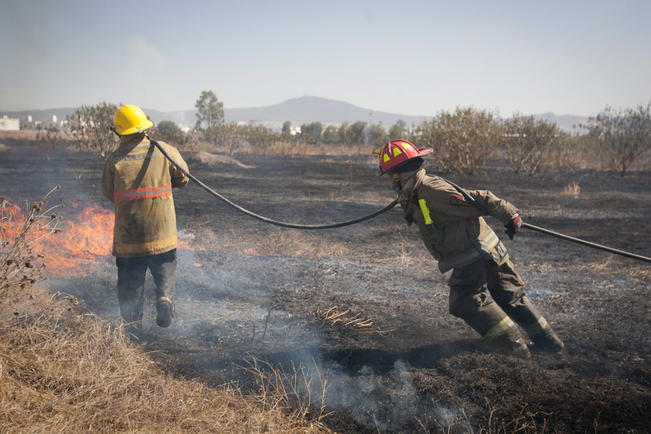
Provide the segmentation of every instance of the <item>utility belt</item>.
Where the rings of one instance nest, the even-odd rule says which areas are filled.
[[[478,240],[478,245],[471,249],[458,255],[439,261],[438,267],[442,273],[454,268],[463,267],[481,259],[486,259],[493,260],[499,266],[503,265],[510,258],[506,248],[493,230],[484,240]]]

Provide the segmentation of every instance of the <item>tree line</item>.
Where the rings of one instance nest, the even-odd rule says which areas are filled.
[[[437,170],[453,173],[473,174],[483,167],[486,160],[497,153],[504,155],[515,172],[523,174],[535,174],[549,167],[560,166],[596,167],[619,171],[622,175],[651,158],[651,103],[621,110],[608,107],[579,127],[582,132],[571,134],[560,130],[555,123],[517,114],[503,121],[493,112],[469,107],[441,112],[430,120],[411,126],[400,120],[386,129],[381,123],[371,124],[360,122],[325,125],[320,122],[305,123],[295,130],[289,121],[285,121],[280,132],[273,132],[261,125],[242,125],[224,122],[223,104],[212,91],[202,91],[195,104],[197,110],[195,127],[186,133],[174,122],[168,120],[160,121],[152,133],[154,137],[182,146],[188,143],[200,142],[225,148],[231,155],[243,146],[263,149],[280,142],[309,145],[381,146],[391,139],[407,139],[419,147],[434,147],[433,158]],[[77,140],[79,149],[98,149],[106,154],[116,143],[107,133],[117,106],[103,102],[94,106],[82,106],[69,119],[70,130]]]

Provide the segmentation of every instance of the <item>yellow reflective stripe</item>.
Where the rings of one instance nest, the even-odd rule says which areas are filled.
[[[428,225],[432,224],[433,222],[430,216],[430,212],[425,199],[419,199],[419,205],[422,213],[425,220],[425,224]]]
[[[487,252],[494,248],[499,243],[499,239],[495,233],[491,231],[491,234],[485,239],[481,241],[480,242],[482,249],[483,250]]]
[[[508,330],[515,325],[513,321],[507,316],[502,319],[502,320],[492,327],[489,330],[483,337],[490,339],[494,339],[502,335]]]
[[[395,157],[403,153],[402,152],[398,147],[397,149],[397,147],[393,149],[393,156]]]
[[[538,320],[538,323],[543,330],[549,327],[548,323],[544,317],[540,316]]]
[[[383,162],[387,163],[390,159],[390,157],[386,152],[383,156]]]

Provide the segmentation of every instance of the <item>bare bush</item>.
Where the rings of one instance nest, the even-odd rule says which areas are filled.
[[[516,173],[530,175],[537,173],[548,160],[552,152],[553,145],[559,133],[558,129],[556,124],[545,120],[536,120],[533,116],[525,117],[517,115],[503,123],[503,139],[507,155],[511,166]]]
[[[238,125],[235,123],[216,125],[207,129],[203,133],[203,139],[218,148],[225,150],[229,155],[233,155],[235,152],[242,151],[252,148],[264,153],[267,148],[280,141],[281,137],[268,131],[263,125]]]
[[[103,158],[104,158],[117,147],[118,142],[111,131],[113,124],[113,117],[118,108],[116,105],[106,102],[102,102],[92,106],[83,106],[78,109],[70,116],[69,121],[70,128],[77,141],[77,148],[80,150],[87,150],[98,151]]]
[[[0,197],[0,302],[8,297],[14,296],[16,292],[24,289],[43,277],[43,268],[42,255],[38,254],[37,247],[40,240],[57,230],[58,217],[55,211],[60,205],[47,208],[47,197],[61,186],[57,186],[39,201],[28,205],[25,213],[21,212],[20,207],[7,201],[4,197]]]
[[[430,121],[426,121],[417,129],[414,141],[420,147],[434,147],[434,157],[440,169],[446,172],[466,174],[473,174],[482,167],[486,160],[495,150],[500,138],[500,127],[492,113],[472,108],[457,108],[454,113],[442,112],[436,117]]]
[[[622,176],[629,170],[639,164],[645,155],[651,152],[651,102],[645,106],[641,105],[633,109],[628,109],[621,111],[615,110],[609,107],[595,117],[590,118],[588,125],[589,131],[589,138],[593,140],[602,151],[601,156],[607,168],[619,170]]]
[[[164,120],[159,122],[150,134],[156,138],[160,137],[164,141],[172,144],[179,145],[184,145],[186,138],[186,134],[178,126],[174,121]]]

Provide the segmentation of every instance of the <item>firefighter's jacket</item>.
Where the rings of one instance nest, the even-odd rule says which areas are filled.
[[[407,191],[400,191],[400,202],[404,210],[407,220],[416,222],[425,245],[433,256],[439,261],[440,272],[469,264],[483,257],[490,257],[501,266],[508,258],[508,253],[498,237],[481,216],[486,214],[466,200],[455,188],[440,177],[427,175],[423,168],[407,177],[401,181],[408,186]],[[518,210],[510,203],[497,197],[488,190],[468,190],[467,193],[480,204],[494,217],[506,224],[518,214]]]
[[[177,236],[176,219],[172,191],[172,187],[185,187],[189,181],[188,177],[164,157],[145,135],[135,138],[123,139],[118,149],[109,156],[105,164],[102,181],[102,189],[104,196],[114,203],[115,211],[113,254],[117,257],[131,257],[158,254],[173,250],[177,245]],[[175,148],[163,142],[158,142],[172,158],[188,171],[187,165]]]

